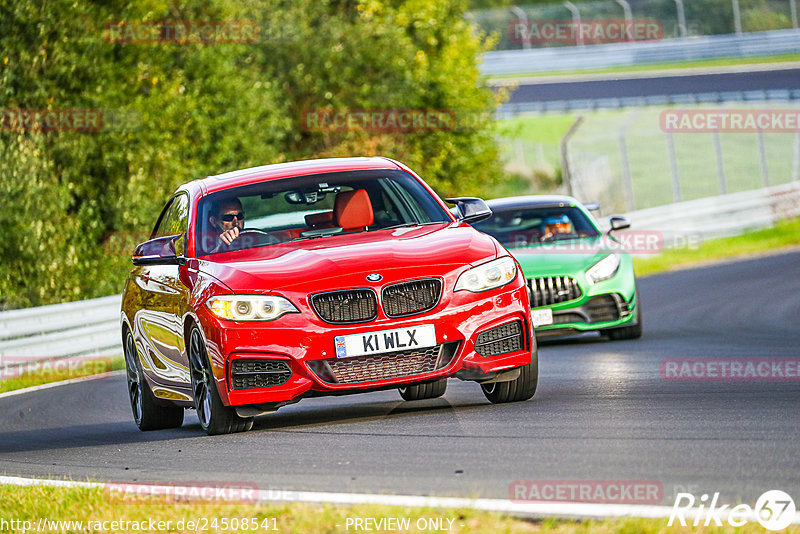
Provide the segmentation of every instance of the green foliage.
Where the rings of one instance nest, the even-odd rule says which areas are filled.
[[[478,77],[477,56],[491,45],[465,22],[466,0],[272,0],[163,3],[150,1],[97,3],[13,0],[0,3],[0,105],[1,109],[101,109],[105,124],[99,132],[0,132],[0,220],[8,232],[0,246],[0,308],[28,306],[118,293],[130,264],[129,252],[104,248],[110,234],[147,234],[167,197],[180,183],[220,172],[269,163],[326,156],[385,155],[407,163],[443,194],[478,194],[480,187],[501,182],[498,149],[488,120],[454,131],[414,132],[311,132],[301,128],[302,111],[316,109],[443,109],[488,118],[497,102]],[[166,21],[255,21],[260,27],[256,44],[109,43],[107,25],[122,21]]]

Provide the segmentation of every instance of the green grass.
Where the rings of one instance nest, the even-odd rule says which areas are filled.
[[[559,146],[560,140],[577,117],[570,114],[553,114],[504,120],[497,123],[497,132],[506,157],[506,170],[510,175],[525,178],[508,183],[504,191],[492,192],[494,197],[551,192],[561,182],[557,176],[560,169],[560,157]]]
[[[0,485],[0,520],[30,521],[34,530],[41,518],[53,521],[84,521],[83,526],[49,530],[53,532],[87,532],[94,527],[95,531],[112,532],[138,531],[130,524],[119,523],[117,527],[109,523],[96,530],[97,521],[141,522],[166,522],[152,531],[146,523],[144,531],[159,532],[194,532],[186,527],[189,521],[204,522],[210,532],[253,532],[314,533],[356,532],[352,522],[348,526],[347,519],[409,518],[411,527],[403,532],[433,532],[437,530],[416,529],[417,521],[425,519],[453,520],[450,533],[527,533],[544,532],[557,534],[583,533],[670,533],[764,532],[757,524],[748,524],[739,529],[667,526],[667,518],[649,519],[628,518],[599,521],[552,520],[530,520],[493,513],[464,509],[413,508],[370,505],[339,506],[303,503],[260,505],[206,501],[183,502],[177,501],[145,502],[141,499],[131,500],[100,489],[68,489],[44,487],[20,487]],[[259,526],[266,525],[268,529],[223,529],[223,517],[231,524],[231,519],[253,518]],[[784,532],[799,532],[798,526],[793,526]],[[21,532],[22,528],[9,528],[3,530]],[[178,528],[181,521],[184,529]]]
[[[570,70],[524,73],[507,74],[487,76],[487,79],[510,79],[524,77],[557,76],[565,76],[585,74],[641,72],[646,71],[727,66],[746,65],[792,62],[800,61],[800,54],[794,53],[767,56],[736,58],[722,58],[702,60],[658,63],[629,66],[611,67],[595,69]]]
[[[5,370],[0,383],[0,393],[76,378],[99,374],[125,368],[124,359],[120,356],[109,358],[89,359],[83,360],[76,366],[63,365],[54,360],[35,363],[22,367],[21,370]]]
[[[657,256],[649,258],[634,257],[634,268],[637,276],[641,276],[688,267],[719,260],[744,257],[800,245],[800,219],[781,222],[773,228],[744,234],[739,236],[710,240],[701,244],[697,249],[670,249]]]

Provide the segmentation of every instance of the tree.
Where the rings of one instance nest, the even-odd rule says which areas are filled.
[[[0,191],[13,191],[2,207],[42,232],[34,247],[48,249],[47,269],[15,272],[27,256],[25,240],[0,247],[0,306],[32,305],[111,294],[120,291],[133,250],[110,250],[104,245],[112,233],[147,235],[169,194],[182,182],[239,168],[318,156],[385,155],[406,162],[442,194],[477,194],[502,180],[498,151],[489,119],[497,100],[478,78],[477,58],[490,45],[465,20],[465,0],[274,0],[161,3],[112,1],[108,4],[11,0],[0,4],[0,100],[2,109],[97,110],[105,120],[99,131],[0,131],[0,146],[4,146]],[[311,131],[302,127],[302,111],[319,108],[440,110],[472,121],[466,126],[428,131]],[[229,44],[159,42],[121,45],[110,37],[123,24],[163,21],[255,21],[260,29],[258,41]],[[26,183],[26,175],[38,177]]]

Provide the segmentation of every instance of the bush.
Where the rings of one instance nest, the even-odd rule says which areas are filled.
[[[103,248],[109,234],[149,233],[166,198],[181,183],[212,174],[263,164],[322,156],[383,155],[405,161],[443,195],[472,194],[503,181],[497,146],[489,119],[497,100],[478,78],[477,57],[490,45],[465,22],[466,1],[459,0],[292,0],[219,1],[157,4],[119,1],[100,4],[54,0],[45,9],[24,0],[0,3],[0,87],[5,109],[98,109],[106,119],[123,118],[95,133],[0,131],[3,154],[0,164],[0,219],[17,239],[7,237],[0,249],[0,307],[19,307],[100,296],[120,292],[130,257]],[[303,110],[320,108],[349,109],[387,108],[449,110],[483,120],[466,128],[429,132],[305,131],[301,123]],[[108,25],[118,21],[209,20],[247,20],[259,22],[261,39],[256,44],[114,44],[108,41]]]

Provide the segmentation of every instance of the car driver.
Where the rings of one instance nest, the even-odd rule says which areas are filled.
[[[241,202],[238,198],[234,197],[233,198],[220,200],[213,205],[211,209],[211,213],[208,220],[212,228],[219,232],[216,249],[218,249],[222,244],[229,245],[236,239],[244,228],[244,214]]]

